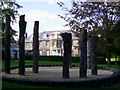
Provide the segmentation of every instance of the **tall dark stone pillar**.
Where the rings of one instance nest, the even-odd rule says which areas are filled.
[[[10,27],[11,29],[10,24],[11,18],[10,20],[10,15],[7,14],[6,17],[6,22],[5,29],[6,27],[5,38],[5,73],[10,74],[10,61],[11,57],[10,52]]]
[[[33,41],[33,71],[34,73],[38,73],[39,71],[38,67],[39,53],[39,21],[35,21],[34,28]]]
[[[92,52],[92,33],[90,32],[88,32],[87,43],[87,68],[90,69],[91,69],[92,65],[91,58],[92,60],[91,56],[92,57],[91,53],[92,54],[91,50]]]
[[[27,21],[26,23],[25,19],[25,15],[21,15],[23,16],[20,16],[19,27],[19,34],[20,32],[19,37],[19,75],[24,75],[25,73],[25,33]]]
[[[91,32],[88,32],[88,36],[87,47],[88,45],[87,50],[87,64],[88,68],[92,70],[92,72],[91,70],[92,75],[97,75],[97,54],[96,49],[98,42],[98,36],[93,36]]]
[[[80,57],[80,73],[79,71],[80,78],[85,77],[87,77],[87,30],[82,30],[80,37],[80,48],[81,52]]]
[[[69,68],[72,68],[72,39],[71,37],[70,47],[71,51],[70,49],[69,56]]]
[[[92,41],[91,54],[91,63],[92,75],[97,75],[97,54],[96,49],[98,42],[98,36],[92,36],[91,39],[92,37]]]
[[[71,57],[72,45],[72,37],[71,33],[62,33],[62,37],[64,42],[64,55],[63,68],[63,77],[64,79],[68,79],[69,77],[69,65]]]

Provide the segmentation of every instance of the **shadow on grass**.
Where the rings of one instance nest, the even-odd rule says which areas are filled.
[[[120,90],[120,85],[117,85],[112,87],[108,87],[94,88],[95,87],[91,88],[84,87],[78,88],[70,88],[56,87],[51,87],[43,86],[39,86],[27,85],[19,83],[15,83],[7,81],[3,81],[2,83],[2,87],[3,89],[1,90],[8,89],[6,90],[11,89],[18,89],[16,90],[21,89],[26,89],[33,90],[37,89],[42,90],[50,90],[48,89],[55,90]]]

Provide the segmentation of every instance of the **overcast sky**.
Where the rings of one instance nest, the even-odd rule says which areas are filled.
[[[56,30],[54,31],[59,30],[67,30],[68,28],[67,26],[66,28],[62,26],[65,25],[66,22],[58,17],[59,14],[62,15],[65,13],[56,3],[55,0],[17,0],[16,2],[20,5],[24,7],[20,9],[19,10],[19,14],[21,15],[25,14],[25,19],[27,22],[27,26],[26,31],[28,34],[28,36],[34,33],[33,32],[34,21],[39,21],[39,32],[45,31]],[[12,26],[13,28],[14,29],[18,31],[19,31],[19,26],[18,22],[19,20],[19,16],[17,19],[17,23],[16,23]],[[67,3],[66,1],[67,1],[69,0],[64,1],[66,0],[63,0],[63,1]]]

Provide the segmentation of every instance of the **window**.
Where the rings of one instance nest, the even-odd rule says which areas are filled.
[[[47,52],[47,55],[49,55],[49,51],[45,51]]]
[[[39,47],[42,47],[42,42],[39,42]]]
[[[46,41],[46,46],[49,47],[49,43],[50,42]]]
[[[38,52],[41,54],[39,55],[42,55],[42,51]]]
[[[54,34],[52,34],[52,38],[54,38]]]
[[[53,42],[53,47],[56,47],[56,41]]]
[[[61,48],[62,41],[59,40],[58,43],[58,48]]]
[[[58,54],[60,54],[60,50],[58,50]]]
[[[56,50],[53,50],[52,53],[52,55],[55,55],[56,54]]]
[[[56,33],[54,38],[57,38],[57,34]]]
[[[28,43],[25,43],[25,46],[28,47]]]

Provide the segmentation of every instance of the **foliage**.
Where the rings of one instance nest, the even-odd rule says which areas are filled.
[[[80,57],[80,54],[75,54],[75,57]]]
[[[2,1],[4,2],[0,2],[0,4],[2,8],[1,18],[0,21],[1,21],[2,27],[0,26],[2,30],[3,31],[0,31],[2,33],[2,37],[3,41],[2,39],[3,42],[5,37],[5,24],[6,18],[6,14],[9,14],[10,15],[12,24],[14,24],[15,21],[16,23],[16,16],[20,15],[18,13],[18,9],[22,8],[23,7],[18,4],[19,3],[13,2],[6,2]],[[18,35],[17,34],[16,35],[17,31],[13,30],[11,26],[11,37]],[[3,43],[4,46],[4,41]]]
[[[118,55],[118,53],[120,50],[119,43],[120,45],[120,30],[119,26],[120,22],[120,9],[119,11],[120,5],[119,7],[120,2],[82,2],[79,0],[72,0],[71,3],[72,6],[69,10],[63,2],[57,2],[57,3],[62,9],[62,10],[66,12],[64,16],[58,15],[67,22],[66,26],[70,26],[72,31],[76,31],[81,32],[81,30],[87,29],[89,33],[90,31],[94,37],[95,36],[101,35],[99,42],[100,40],[99,47],[98,51],[100,52],[110,59],[111,55],[114,54]]]
[[[120,50],[120,46],[119,48],[120,42],[120,35],[119,37],[120,33],[120,21],[118,21],[117,24],[116,23],[112,30],[108,29],[110,30],[105,31],[103,32],[105,33],[101,32],[102,34],[100,38],[100,41],[98,45],[98,50],[104,54],[104,55],[112,57],[114,56],[112,55],[117,56],[118,55],[119,57],[120,53],[119,55]]]
[[[92,30],[96,30],[100,27],[104,29],[106,28],[109,23],[110,26],[110,24],[114,25],[118,20],[119,12],[119,2],[106,2],[108,3],[100,2],[81,2],[80,0],[74,1],[76,0],[72,0],[72,5],[71,9],[68,9],[63,2],[57,2],[57,3],[62,9],[63,10],[66,12],[65,16],[58,15],[68,23],[66,25],[71,27],[72,30],[81,31],[81,29],[85,29],[85,28],[91,31]]]
[[[5,18],[6,14],[9,14],[11,16],[11,20],[12,22],[16,21],[16,16],[20,14],[18,14],[18,9],[22,8],[23,7],[18,4],[19,3],[13,2],[1,2],[2,10],[2,18],[4,23],[6,16]]]

